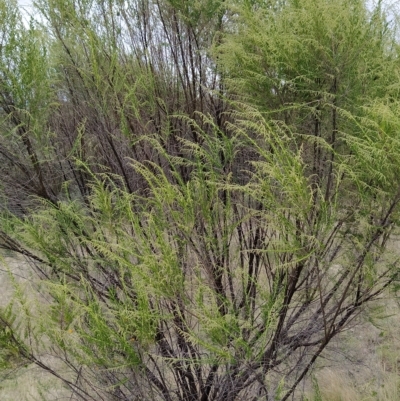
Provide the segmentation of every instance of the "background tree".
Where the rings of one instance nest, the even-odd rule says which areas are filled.
[[[4,160],[1,246],[25,257],[39,278],[38,311],[32,312],[20,291],[1,317],[3,347],[51,372],[81,400],[288,400],[332,339],[343,331],[365,306],[398,280],[398,256],[386,249],[398,226],[399,180],[399,102],[394,81],[399,74],[395,31],[387,24],[381,7],[369,12],[363,1],[198,1],[162,1],[40,0],[41,23],[32,21],[29,28],[19,23],[15,2],[1,2],[4,36],[1,57],[2,129],[1,156]],[[44,353],[56,356],[64,366],[43,361]]]

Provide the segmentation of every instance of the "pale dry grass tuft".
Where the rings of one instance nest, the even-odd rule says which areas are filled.
[[[362,314],[359,323],[335,340],[329,352],[325,355],[326,359],[319,362],[314,370],[316,383],[313,390],[306,391],[306,400],[311,401],[400,401],[400,322],[399,315],[400,309],[394,294],[385,294],[385,298],[377,302]],[[308,388],[312,387],[309,382]]]
[[[360,396],[357,392],[348,376],[346,378],[343,373],[339,372],[329,369],[324,369],[316,375],[321,395],[323,401],[360,401],[362,400]]]

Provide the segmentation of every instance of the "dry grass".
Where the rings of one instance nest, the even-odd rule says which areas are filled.
[[[0,401],[33,401],[46,400],[50,401],[71,399],[71,392],[62,387],[61,383],[51,375],[33,364],[26,365],[21,361],[17,359],[12,361],[12,368],[7,371],[0,372]],[[27,298],[27,305],[29,305],[30,312],[34,314],[37,307],[38,298],[28,296],[33,293],[32,288],[35,284],[35,278],[25,260],[7,257],[1,258],[0,281],[0,307],[5,307],[13,297],[17,285]],[[60,363],[44,354],[39,357],[40,359],[51,366]]]
[[[25,367],[20,367],[9,373],[8,377],[3,377],[0,383],[0,401],[37,401],[41,400],[45,401],[66,400],[71,400],[71,392],[61,387],[59,382],[50,375],[46,373],[41,369],[32,364]]]
[[[400,401],[400,320],[398,319],[399,307],[393,295],[388,295],[385,299],[381,299],[374,307],[364,311],[356,324],[333,343],[315,368],[314,373],[316,386],[311,390],[311,383],[305,383],[306,394],[305,399],[312,401]]]

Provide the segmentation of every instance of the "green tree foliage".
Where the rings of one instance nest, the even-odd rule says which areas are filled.
[[[0,150],[3,206],[0,242],[2,248],[24,256],[40,282],[36,308],[32,311],[16,285],[15,302],[2,312],[0,322],[4,364],[18,355],[55,375],[80,400],[154,400],[181,401],[288,400],[332,339],[341,333],[365,306],[398,280],[398,256],[387,248],[399,225],[400,161],[397,41],[380,5],[371,12],[361,0],[248,1],[86,0],[38,0],[36,5],[41,17],[27,28],[21,21],[15,2],[0,2],[3,44],[0,50],[1,133]],[[63,366],[42,361],[44,353],[56,356]]]

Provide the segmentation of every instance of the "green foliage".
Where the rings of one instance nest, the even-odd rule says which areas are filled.
[[[15,304],[4,311],[2,342],[6,361],[15,352],[52,373],[79,398],[87,400],[116,399],[223,401],[289,398],[333,337],[340,334],[361,308],[398,280],[398,257],[387,251],[387,244],[399,226],[399,98],[391,78],[398,76],[396,40],[380,8],[370,12],[363,1],[173,1],[83,1],[39,0],[37,6],[44,20],[26,27],[16,24],[19,15],[14,3],[0,3],[6,44],[0,61],[2,122],[8,133],[0,144],[0,157],[12,179],[1,178],[6,210],[1,215],[0,246],[25,256],[41,283],[34,323],[24,295],[16,286]],[[64,362],[68,372],[41,362],[41,354],[52,354]],[[31,206],[15,211],[11,205],[28,200]],[[18,309],[24,312],[26,322],[15,320]]]

